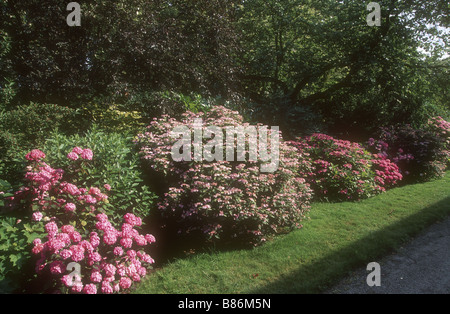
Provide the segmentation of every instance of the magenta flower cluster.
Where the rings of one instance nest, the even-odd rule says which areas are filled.
[[[108,203],[107,191],[112,188],[106,183],[102,188],[94,187],[81,187],[63,179],[71,176],[60,169],[54,169],[44,162],[45,154],[38,150],[34,150],[25,157],[30,161],[25,178],[27,183],[15,196],[17,201],[29,201],[32,209],[32,221],[44,224],[45,235],[33,241],[32,253],[37,256],[36,269],[37,274],[49,272],[56,288],[60,288],[64,291],[78,293],[110,293],[126,291],[131,287],[133,282],[138,282],[144,277],[154,261],[146,251],[146,247],[156,241],[152,234],[140,234],[139,229],[142,225],[142,219],[131,213],[124,214],[121,225],[114,221],[103,211],[103,206]],[[90,149],[82,149],[75,147],[66,157],[76,161],[75,154],[86,160],[92,160],[93,154]],[[74,275],[66,269],[70,262],[79,263],[81,272]]]
[[[361,144],[344,140],[336,139],[329,135],[317,133],[303,138],[298,138],[297,141],[288,142],[300,151],[309,156],[312,167],[309,171],[300,173],[300,175],[306,178],[314,191],[316,198],[320,199],[335,200],[357,200],[375,195],[397,184],[402,178],[398,167],[388,159],[380,155],[374,155],[365,150]]]
[[[374,155],[374,159],[372,161],[376,176],[375,177],[375,181],[379,184],[380,190],[384,191],[388,188],[394,187],[399,184],[403,177],[398,166],[394,163],[384,157],[380,158],[376,155]]]
[[[45,153],[39,150],[39,149],[35,149],[30,152],[25,155],[27,156],[25,156],[28,161],[40,161],[40,160],[45,158],[46,157]]]
[[[153,120],[144,134],[139,134],[137,140],[142,156],[150,168],[164,176],[168,189],[157,206],[163,216],[177,221],[180,235],[197,234],[210,241],[235,241],[256,245],[266,241],[267,237],[286,229],[301,227],[301,222],[309,208],[312,192],[305,180],[297,175],[303,165],[302,156],[292,147],[280,140],[278,170],[273,173],[261,173],[259,161],[194,161],[190,162],[174,161],[171,156],[171,148],[176,139],[170,137],[168,133],[177,126],[184,125],[191,129],[196,118],[202,118],[204,128],[210,125],[221,127],[230,126],[248,126],[238,113],[218,105],[205,114],[188,112],[184,114],[182,122],[166,116]]]

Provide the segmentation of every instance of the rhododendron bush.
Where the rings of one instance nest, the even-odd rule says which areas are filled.
[[[49,286],[66,292],[85,293],[110,293],[128,290],[131,286],[145,276],[153,261],[145,248],[156,240],[151,234],[140,234],[139,229],[142,225],[142,219],[131,213],[126,213],[121,221],[114,220],[107,213],[108,198],[107,194],[110,189],[108,183],[101,187],[77,185],[70,181],[73,174],[65,172],[61,169],[55,169],[45,163],[45,153],[36,149],[25,155],[29,163],[25,177],[26,184],[15,194],[12,205],[21,203],[32,210],[31,219],[37,224],[43,224],[45,232],[33,241],[32,252],[36,258],[36,273],[43,279],[50,278]],[[78,160],[88,162],[95,157],[91,149],[76,147],[67,154],[67,158],[74,162]],[[82,164],[78,163],[69,170],[82,173]],[[71,263],[76,263],[78,268],[75,273],[67,268]]]
[[[330,200],[357,200],[373,196],[386,190],[386,189],[396,185],[402,178],[397,166],[389,160],[377,155],[373,155],[367,151],[358,143],[337,139],[325,134],[314,134],[289,143],[298,149],[298,152],[308,155],[311,159],[312,167],[311,171],[299,173],[300,175],[306,177],[312,188],[317,199]]]
[[[379,133],[376,138],[369,139],[368,146],[370,150],[383,158],[388,158],[399,166],[406,183],[411,183],[429,180],[434,178],[441,177],[444,173],[449,159],[450,123],[444,120],[440,116],[429,120],[428,126],[420,129],[413,128],[411,125],[401,125],[385,127],[381,128]]]
[[[153,120],[144,134],[139,134],[136,141],[147,167],[160,176],[160,184],[166,186],[166,190],[162,191],[158,209],[164,219],[176,222],[179,235],[195,234],[205,240],[217,243],[232,242],[246,243],[256,245],[266,240],[269,236],[287,229],[298,228],[307,211],[312,196],[311,191],[304,178],[298,177],[299,169],[307,166],[295,149],[280,141],[279,148],[279,164],[276,172],[266,173],[260,171],[261,161],[248,158],[243,161],[214,160],[210,161],[199,160],[183,161],[175,161],[171,155],[171,150],[177,139],[169,135],[176,126],[187,126],[192,132],[195,119],[201,118],[203,122],[203,132],[209,124],[222,128],[228,126],[249,126],[237,112],[229,110],[221,106],[216,106],[206,113],[185,112],[181,121],[165,116]],[[278,132],[274,130],[267,131]]]

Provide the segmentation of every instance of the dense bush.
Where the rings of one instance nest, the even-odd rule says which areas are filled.
[[[435,134],[436,134],[436,136],[442,140],[443,149],[444,151],[443,152],[446,157],[447,161],[447,167],[449,167],[450,165],[450,123],[439,116],[432,118],[428,120],[428,124],[427,126],[429,130]]]
[[[256,130],[268,131],[269,151],[274,149],[273,135],[280,138],[276,172],[261,171],[267,161],[250,159],[253,144],[264,140],[258,132],[255,138],[247,133],[244,160],[204,160],[212,156],[203,151],[201,160],[195,160],[197,119],[203,119],[201,146],[211,148],[211,144],[226,139],[226,127],[250,127],[239,113],[220,106],[212,106],[199,97],[171,94],[168,100],[176,98],[180,107],[192,109],[174,118],[168,115],[153,119],[146,131],[133,139],[130,133],[139,129],[142,116],[134,113],[126,114],[114,107],[103,109],[94,106],[83,119],[102,123],[101,129],[95,124],[83,135],[77,134],[78,126],[74,121],[75,111],[60,106],[32,104],[1,113],[0,206],[3,210],[0,222],[0,292],[22,291],[24,283],[35,277],[42,282],[39,289],[60,289],[64,292],[109,293],[129,290],[133,281],[139,281],[153,260],[142,248],[155,241],[151,234],[143,235],[138,230],[152,211],[159,216],[158,227],[170,227],[186,241],[193,239],[215,244],[232,243],[258,245],[273,235],[299,227],[308,211],[311,199],[335,201],[357,200],[373,196],[397,185],[406,178],[406,182],[424,181],[442,175],[450,159],[450,123],[440,117],[432,118],[423,129],[415,129],[408,125],[382,128],[376,139],[370,138],[367,150],[360,144],[318,133],[285,143],[278,130],[258,123]],[[78,279],[68,274],[67,266],[70,261],[81,264],[82,277]],[[19,174],[25,174],[25,184],[15,192],[11,184]],[[182,142],[183,146],[178,147],[190,160],[176,160],[173,155],[174,147]],[[38,143],[45,153],[35,149],[25,154],[29,166],[22,172],[24,151]],[[175,131],[179,126],[188,130],[189,141],[181,142]],[[217,126],[220,130],[207,136],[208,126]],[[233,139],[233,158],[239,157],[236,151],[239,142]],[[36,274],[31,266],[30,261],[36,262]],[[210,152],[216,158],[217,148]],[[186,151],[191,143],[194,151]],[[156,193],[161,197],[156,205]]]
[[[216,106],[206,113],[185,113],[182,122],[166,116],[156,119],[148,126],[147,132],[138,135],[137,142],[148,168],[160,176],[159,183],[167,188],[161,192],[162,198],[158,205],[161,215],[169,221],[174,220],[178,227],[178,232],[184,235],[193,234],[216,243],[236,242],[258,244],[266,240],[269,236],[290,228],[298,227],[309,208],[309,202],[312,196],[310,188],[303,178],[298,177],[299,169],[308,166],[304,164],[300,154],[280,140],[278,170],[272,173],[260,172],[261,160],[251,161],[248,157],[243,161],[195,161],[174,161],[171,155],[171,149],[177,139],[169,135],[176,126],[186,126],[191,136],[194,131],[194,119],[201,118],[203,122],[202,131],[208,126],[214,125],[220,128],[228,126],[248,126],[237,112],[229,110],[221,106]],[[203,146],[207,142],[203,138]],[[249,153],[249,145],[245,152]],[[188,153],[192,158],[193,152]]]
[[[155,194],[143,184],[143,176],[139,166],[139,158],[134,152],[132,138],[123,134],[101,132],[95,126],[83,135],[65,135],[56,130],[47,134],[47,140],[41,145],[47,154],[45,161],[49,164],[58,166],[65,174],[66,179],[75,185],[90,190],[91,187],[101,187],[105,193],[104,186],[108,183],[108,200],[102,204],[102,209],[106,211],[110,219],[119,220],[127,213],[132,213],[141,217],[146,217],[150,211],[154,203]],[[30,218],[28,211],[31,206],[35,206],[29,197],[19,197],[24,194],[19,191],[12,195],[12,186],[5,181],[0,181],[2,185],[0,199],[2,207],[6,198],[8,214],[3,219],[9,219],[0,226],[1,232],[1,240],[4,256],[1,263],[8,271],[3,272],[2,282],[9,289],[14,289],[29,280],[30,274],[23,271],[23,266],[28,264],[30,255],[25,244],[31,245],[31,235],[36,236],[34,230],[35,226],[30,227],[26,224]],[[40,174],[36,174],[35,180],[45,180],[47,175],[54,173],[57,169],[49,168]],[[90,159],[89,151],[83,151],[86,147],[91,147],[94,158]],[[24,165],[23,159],[16,162],[18,166]],[[8,201],[11,196],[15,197],[15,202]],[[17,220],[22,220],[20,224],[11,224]],[[31,174],[27,172],[27,178],[32,180]],[[25,185],[21,190],[29,190]],[[44,231],[43,225],[39,227]],[[88,201],[94,201],[90,197]],[[20,247],[14,245],[20,243]],[[11,230],[15,230],[13,235]],[[27,154],[28,159],[31,155]]]
[[[379,133],[376,139],[370,138],[368,142],[368,146],[370,150],[383,158],[388,158],[398,165],[404,177],[406,183],[411,183],[425,181],[442,176],[445,171],[448,158],[448,125],[437,120],[430,120],[430,127],[426,128],[414,128],[410,125],[400,125],[381,128]]]
[[[133,138],[124,134],[103,132],[94,127],[83,135],[66,136],[56,132],[50,134],[42,149],[47,152],[47,159],[50,164],[57,165],[71,175],[71,180],[76,184],[84,186],[102,186],[106,184],[110,184],[109,200],[115,205],[113,215],[121,216],[127,211],[143,217],[147,216],[154,204],[155,194],[143,183],[145,177],[140,168],[140,161],[134,149]],[[90,147],[96,158],[88,162],[80,158],[73,160],[66,158],[75,146],[83,147]],[[83,170],[71,171],[78,168],[82,164]]]
[[[373,155],[364,149],[360,144],[344,140],[339,140],[327,135],[317,133],[289,143],[298,149],[298,152],[307,155],[311,159],[312,169],[306,173],[298,173],[302,177],[306,177],[312,188],[317,199],[330,200],[338,200],[342,201],[349,200],[357,200],[375,195],[397,184],[402,178],[397,166],[388,160]]]
[[[144,250],[145,246],[155,241],[153,235],[141,235],[137,229],[142,225],[142,219],[131,213],[126,213],[122,219],[114,219],[117,215],[113,206],[106,206],[110,203],[107,194],[111,189],[109,183],[99,187],[92,184],[88,177],[88,165],[94,158],[93,150],[86,148],[74,147],[66,156],[73,164],[67,171],[53,168],[45,162],[46,156],[44,152],[34,149],[26,155],[28,163],[24,186],[11,199],[12,203],[25,203],[30,220],[45,230],[32,240],[33,247],[31,252],[39,258],[36,262],[36,272],[43,281],[41,284],[43,289],[61,288],[65,292],[104,293],[111,293],[129,289],[134,281],[139,281],[146,273],[153,260]],[[77,262],[80,270],[75,274],[65,272],[70,262]],[[20,243],[23,251],[28,243]],[[81,186],[80,182],[91,183]],[[84,176],[84,180],[79,179]]]

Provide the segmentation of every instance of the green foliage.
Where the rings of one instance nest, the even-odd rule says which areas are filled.
[[[4,200],[5,198],[13,196],[12,192],[12,188],[11,184],[7,181],[0,179],[0,208],[4,208],[3,207],[5,204]]]
[[[145,121],[149,122],[152,118],[161,114],[168,114],[174,117],[181,118],[182,113],[188,110],[196,113],[209,111],[212,106],[219,104],[223,104],[227,102],[220,97],[205,97],[198,93],[191,92],[188,94],[167,90],[164,91],[148,92],[131,91],[128,96],[123,100],[124,104],[120,107],[127,108],[127,111],[134,110],[133,112],[139,112],[141,116],[140,121]]]
[[[94,124],[103,131],[110,133],[116,133],[135,134],[144,126],[142,114],[138,111],[134,111],[126,110],[125,106],[114,104],[97,103],[88,103],[81,106],[80,110],[82,118],[85,122],[84,125],[89,126]]]
[[[66,16],[65,6],[55,0],[47,1],[27,0],[1,2],[0,35],[3,41],[0,47],[0,84],[4,101],[13,104],[35,102],[64,104],[76,108],[86,107],[86,103],[119,105],[118,110],[129,112],[137,110],[145,119],[169,113],[173,117],[187,109],[194,111],[203,110],[200,98],[218,97],[241,104],[247,117],[268,125],[279,125],[286,136],[312,132],[323,132],[348,135],[358,134],[362,139],[381,125],[400,123],[423,124],[430,115],[443,115],[448,109],[448,80],[449,58],[444,59],[448,37],[438,26],[448,26],[448,6],[445,0],[378,1],[382,9],[380,28],[367,26],[367,3],[355,0],[338,1],[328,0],[311,1],[297,0],[229,0],[169,1],[120,0],[113,4],[104,0],[81,4],[83,27],[67,27],[62,16]],[[112,109],[110,117],[104,117],[110,128],[122,127]]]
[[[205,112],[209,110],[217,102],[211,98],[207,99],[203,98],[200,94],[185,95],[181,93],[171,92],[172,93],[166,92],[163,96],[164,98],[173,103],[180,103],[185,111],[188,111],[196,113],[201,112]]]
[[[1,91],[0,94],[0,110],[5,109],[7,105],[11,102],[15,95],[15,84],[13,80],[9,79],[5,79],[4,86]]]
[[[4,57],[9,53],[11,46],[11,39],[9,35],[0,28],[0,88],[0,112],[11,102],[14,97],[16,92],[16,88],[14,80],[11,77],[11,62]]]
[[[45,231],[41,223],[30,224],[28,218],[19,219],[13,216],[2,216],[0,218],[0,293],[12,293],[21,286],[29,274],[23,271],[32,258],[30,252],[32,241],[40,236]]]
[[[155,197],[154,193],[146,186],[142,184],[144,177],[140,170],[140,163],[138,157],[134,152],[132,137],[117,133],[108,133],[101,131],[94,125],[93,128],[88,131],[83,135],[78,135],[66,136],[56,132],[50,134],[44,145],[42,150],[46,152],[48,163],[62,169],[68,169],[73,162],[67,158],[67,154],[71,152],[74,147],[90,148],[93,152],[95,158],[87,164],[83,173],[79,173],[77,177],[73,178],[74,183],[84,186],[102,186],[108,183],[111,187],[111,191],[108,193],[110,202],[115,206],[111,209],[116,217],[122,217],[125,212],[131,212],[141,217],[147,216],[153,205],[153,201]]]
[[[65,133],[72,133],[79,129],[79,122],[77,119],[77,111],[67,107],[50,104],[30,103],[26,105],[21,105],[6,111],[0,112],[0,178],[6,179],[15,186],[22,177],[22,171],[24,167],[23,158],[27,152],[33,148],[42,144],[49,133],[57,129]]]
[[[0,117],[0,122],[2,126],[2,130],[7,130],[13,134],[21,144],[27,142],[31,145],[37,145],[41,144],[49,132],[57,128],[61,131],[68,131],[74,128],[74,122],[76,118],[76,111],[67,107],[51,104],[47,104],[29,103],[31,104],[18,106],[11,110],[3,112],[3,113]]]

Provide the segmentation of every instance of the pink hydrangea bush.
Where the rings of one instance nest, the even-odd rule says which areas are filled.
[[[237,112],[218,106],[205,113],[185,112],[181,121],[165,116],[153,120],[144,134],[139,134],[136,142],[148,167],[161,176],[167,187],[157,205],[162,217],[168,221],[175,221],[177,225],[177,232],[182,235],[196,235],[207,241],[245,243],[256,245],[266,241],[267,237],[287,229],[301,227],[301,222],[308,211],[312,192],[305,180],[297,175],[301,167],[308,167],[294,148],[286,145],[281,139],[279,149],[279,169],[272,173],[260,172],[260,161],[229,161],[225,160],[201,161],[174,161],[171,155],[171,149],[176,140],[168,135],[177,126],[188,126],[192,133],[195,118],[201,118],[203,122],[203,130],[210,125],[222,128],[226,126],[248,126]]]
[[[381,156],[373,155],[367,151],[358,143],[352,142],[345,140],[336,139],[329,135],[317,133],[288,143],[297,148],[299,153],[307,154],[311,158],[312,168],[309,172],[303,172],[299,175],[306,177],[312,188],[317,199],[337,201],[358,200],[373,196],[384,191],[388,188],[395,186],[402,178],[397,166],[389,160]]]
[[[443,146],[443,153],[445,156],[447,164],[447,168],[450,167],[450,123],[440,116],[435,117],[431,118],[428,121],[428,128],[438,137],[442,140]]]
[[[55,287],[61,288],[64,292],[85,293],[111,293],[128,291],[134,282],[138,282],[145,276],[154,261],[145,249],[156,240],[151,234],[142,234],[138,231],[142,225],[142,219],[131,213],[124,214],[122,222],[116,221],[106,214],[104,209],[108,202],[107,192],[112,189],[107,183],[101,188],[93,186],[82,187],[70,182],[71,175],[60,169],[54,169],[43,161],[45,154],[37,149],[26,155],[30,163],[25,176],[26,184],[16,195],[16,201],[25,201],[32,210],[31,220],[44,225],[44,234],[33,241],[32,253],[38,258],[36,262],[36,272],[41,275],[50,274]],[[92,150],[75,147],[66,157],[74,162],[80,158],[92,161],[93,155]],[[75,276],[66,269],[70,262],[78,263],[81,271]]]

